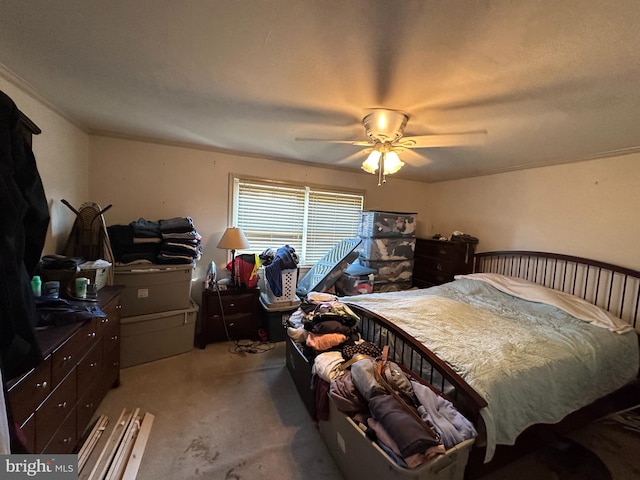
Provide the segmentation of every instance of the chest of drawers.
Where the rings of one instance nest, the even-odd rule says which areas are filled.
[[[417,238],[415,248],[413,278],[413,285],[422,288],[438,285],[454,280],[454,275],[472,273],[475,250],[475,244],[450,241],[443,241],[432,239],[425,239]]]
[[[83,322],[49,328],[35,333],[44,357],[43,362],[22,376],[8,381],[8,402],[15,422],[21,427],[28,449],[34,453],[70,453],[84,432],[103,397],[112,386],[116,386],[119,381],[120,304],[118,287],[105,287],[99,291],[100,306],[107,316],[92,318]]]

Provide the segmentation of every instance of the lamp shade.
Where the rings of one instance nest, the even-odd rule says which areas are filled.
[[[248,249],[250,245],[247,239],[241,229],[237,227],[228,227],[218,243],[217,247],[222,249],[233,250]]]

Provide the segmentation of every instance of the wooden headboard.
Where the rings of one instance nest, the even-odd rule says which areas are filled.
[[[640,326],[638,321],[640,313],[640,272],[630,269],[594,260],[562,254],[526,251],[494,251],[475,254],[474,272],[495,273],[521,278],[561,291],[577,296],[608,311],[629,323],[637,330]]]

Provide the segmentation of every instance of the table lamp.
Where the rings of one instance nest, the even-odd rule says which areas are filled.
[[[231,270],[231,287],[237,287],[235,268],[235,254],[236,250],[249,248],[250,244],[241,229],[237,227],[228,227],[218,243],[217,247],[223,249],[231,250],[232,255]]]

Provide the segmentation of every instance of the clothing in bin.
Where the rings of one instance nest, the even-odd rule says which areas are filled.
[[[278,248],[275,252],[271,249],[265,250],[260,256],[260,260],[265,269],[265,276],[271,290],[275,297],[281,297],[283,294],[282,271],[297,269],[299,259],[295,249],[286,244],[285,246]],[[295,284],[294,291],[295,293]]]

